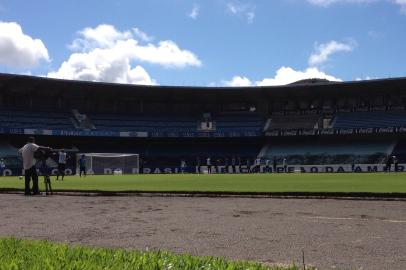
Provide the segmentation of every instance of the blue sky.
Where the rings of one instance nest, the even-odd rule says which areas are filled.
[[[406,76],[406,0],[204,0],[198,1],[176,0],[150,0],[146,1],[124,0],[111,1],[107,0],[38,0],[34,1],[12,0],[0,0],[0,72],[25,74],[70,79],[142,84],[202,86],[254,86],[286,84],[300,79],[317,77],[348,81],[362,79],[398,77]]]

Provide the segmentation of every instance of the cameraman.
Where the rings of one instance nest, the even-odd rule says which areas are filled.
[[[34,154],[37,150],[42,150],[49,151],[52,149],[48,147],[38,146],[35,142],[35,137],[29,137],[27,143],[18,151],[22,155],[23,161],[23,165],[25,177],[25,195],[31,195],[30,184],[31,178],[33,183],[32,190],[32,195],[36,195],[40,194],[38,184],[38,177],[35,165]]]

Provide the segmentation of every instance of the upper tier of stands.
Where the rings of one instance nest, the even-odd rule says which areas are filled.
[[[201,123],[202,119],[201,115],[136,115],[126,114],[96,113],[87,115],[91,121],[95,130],[122,131],[136,131],[159,132],[195,132],[200,130]],[[70,112],[29,111],[8,109],[0,109],[0,126],[8,128],[39,129],[51,129],[74,130],[78,127],[74,125],[74,114]],[[218,115],[212,118],[214,130],[222,132],[239,131],[261,131],[263,127],[263,120],[259,115],[255,114],[243,115],[245,114],[232,114],[230,115]]]
[[[70,130],[75,128],[71,120],[71,112],[39,111],[8,110],[0,109],[0,123],[1,127],[13,128],[36,129],[66,129]]]
[[[93,113],[85,115],[88,117],[91,129],[106,131],[134,131],[157,132],[193,132],[202,131],[202,122],[207,121],[211,122],[210,128],[204,131],[231,132],[237,131],[260,132],[265,129],[267,130],[290,129],[307,129],[320,128],[323,118],[320,114],[304,115],[271,115],[269,119],[265,122],[265,117],[257,113],[216,114],[210,115],[209,119],[205,118],[201,115],[167,115],[163,114],[155,115],[124,114],[102,113]],[[71,112],[47,111],[30,111],[11,109],[0,109],[0,127],[7,128],[40,129],[75,130],[82,127],[75,122],[75,114]],[[333,119],[330,128],[367,128],[406,127],[406,111],[378,111],[376,112],[339,112],[328,118]]]
[[[113,114],[90,114],[89,116],[93,123],[96,129],[102,130],[125,131],[147,131],[154,132],[152,131],[171,132],[191,132],[197,130],[197,118],[192,116],[171,116],[169,117],[164,115],[154,116],[125,115]]]
[[[272,115],[270,118],[270,124],[267,130],[288,129],[310,129],[317,128],[318,121],[320,120],[321,116],[316,114],[314,115]]]
[[[381,111],[377,112],[357,112],[341,113],[337,113],[332,123],[332,128],[368,128],[391,127],[406,127],[406,111]]]
[[[150,115],[146,116],[142,115],[114,114],[99,114],[88,114],[96,129],[103,130],[126,131],[137,131],[160,132],[195,132],[200,130],[201,115]],[[261,131],[264,123],[262,118],[258,115],[254,114],[244,115],[246,114],[241,114],[237,115],[220,115],[212,117],[211,121],[213,121],[215,127],[214,130],[222,132],[239,131]]]
[[[216,130],[221,131],[227,132],[244,130],[247,131],[262,131],[264,125],[264,121],[263,117],[262,117],[257,114],[221,114],[219,115],[213,115],[213,121],[215,122]]]

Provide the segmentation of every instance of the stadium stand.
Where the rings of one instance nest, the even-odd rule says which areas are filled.
[[[216,124],[216,129],[219,131],[233,131],[237,130],[258,131],[262,131],[264,124],[264,118],[257,114],[243,114],[222,114],[214,116],[214,120]]]
[[[72,121],[75,126],[75,128],[79,129],[90,130],[96,129],[91,119],[85,114],[81,114],[77,109],[73,109],[72,111],[73,115]]]
[[[197,130],[198,122],[199,117],[176,115],[142,115],[120,114],[110,114],[94,113],[92,114],[88,114],[94,125],[95,129],[121,131],[147,131],[154,132],[158,131],[175,132],[191,132]]]
[[[262,158],[272,160],[276,157],[279,161],[282,158],[287,158],[290,165],[291,164],[305,165],[310,164],[339,164],[364,163],[368,164],[377,163],[382,163],[385,157],[393,152],[396,142],[389,140],[385,141],[375,140],[361,140],[354,139],[343,141],[331,140],[320,140],[294,141],[271,143],[273,142],[268,143],[261,151]]]
[[[398,142],[392,153],[392,155],[394,155],[398,158],[400,163],[405,163],[406,161],[406,140],[401,140],[403,141]]]
[[[161,132],[195,132],[199,130],[202,131],[201,126],[201,115],[142,115],[120,114],[115,114],[89,113],[89,117],[94,125],[95,129],[105,130],[126,131],[138,131]],[[220,115],[212,116],[213,128],[204,130],[209,132],[214,130],[222,132],[239,131],[243,130],[248,131],[261,131],[263,127],[263,121],[259,115],[245,114],[240,114],[224,115]]]
[[[0,143],[0,156],[2,157],[6,156],[15,155],[18,150],[18,148],[14,147],[10,144],[8,142],[2,141]]]
[[[74,126],[71,120],[71,113],[67,112],[43,111],[32,110],[28,111],[12,109],[0,109],[0,124],[2,127],[15,128],[36,129],[40,128],[47,129],[74,129]]]
[[[242,163],[252,162],[258,156],[279,162],[285,158],[292,164],[384,163],[385,156],[394,154],[405,161],[406,143],[406,78],[352,82],[330,82],[323,80],[306,80],[286,86],[221,88],[124,85],[116,84],[60,80],[8,74],[0,74],[0,143],[0,157],[10,156],[23,144],[28,136],[36,135],[39,142],[56,148],[75,149],[71,152],[96,153],[138,153],[144,165],[157,166],[179,166],[180,160],[186,160],[189,165],[203,163],[206,158],[212,158],[213,163],[226,164],[233,158]]]
[[[400,127],[406,127],[406,111],[380,111],[376,112],[358,112],[338,113],[336,114],[332,124],[332,128],[373,128]]]
[[[318,123],[321,117],[320,115],[272,115],[270,118],[270,124],[267,130],[289,129],[313,129],[318,128]]]

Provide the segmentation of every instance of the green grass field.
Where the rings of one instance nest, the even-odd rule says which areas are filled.
[[[11,238],[0,239],[0,269],[5,270],[36,269],[34,270],[73,269],[79,269],[94,270],[98,269],[113,270],[124,270],[128,269],[139,270],[179,270],[183,269],[210,270],[297,270],[301,268],[292,266],[288,268],[271,267],[267,267],[258,263],[250,262],[238,262],[228,261],[222,258],[204,257],[197,257],[186,255],[175,255],[169,252],[159,252],[131,251],[119,249],[92,248],[88,247],[76,246],[72,247],[65,244],[58,244],[42,241],[23,240]]]
[[[54,181],[55,177],[52,177],[52,184],[54,190],[66,191],[70,190],[127,192],[138,191],[169,192],[167,191],[184,192],[272,192],[339,192],[350,193],[354,192],[379,193],[406,193],[406,173],[341,173],[322,174],[317,174],[214,174],[209,175],[185,174],[138,175],[117,175],[89,176],[85,178],[80,178],[76,176],[67,176],[64,181]],[[24,186],[24,180],[21,180],[16,177],[0,177],[0,189],[16,189],[23,190]],[[40,176],[40,189],[44,191],[43,180]]]

